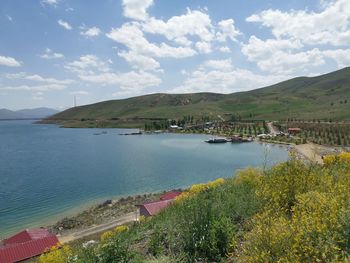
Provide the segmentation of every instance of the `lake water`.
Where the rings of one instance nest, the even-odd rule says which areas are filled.
[[[204,182],[221,177],[230,177],[239,169],[249,166],[262,166],[266,161],[266,155],[270,163],[288,159],[288,151],[283,147],[255,143],[239,144],[208,144],[203,142],[209,136],[201,135],[189,135],[167,134],[132,136],[121,136],[117,134],[130,131],[119,129],[103,129],[107,134],[93,135],[103,130],[97,129],[63,129],[53,125],[43,125],[33,124],[29,121],[0,121],[0,239],[23,228],[41,226],[57,220],[80,209],[87,204],[115,197],[185,187],[195,183]]]

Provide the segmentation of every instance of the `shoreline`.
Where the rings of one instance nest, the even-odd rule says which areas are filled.
[[[68,235],[79,230],[84,230],[90,227],[108,223],[112,220],[118,219],[119,217],[131,212],[136,212],[136,205],[142,203],[158,199],[160,195],[167,191],[158,191],[160,192],[137,194],[133,194],[126,196],[120,196],[109,199],[103,198],[83,205],[76,209],[76,213],[70,214],[66,214],[51,224],[45,226],[52,232],[61,236]]]
[[[92,216],[99,216],[101,211],[96,210],[92,211],[95,208],[106,202],[107,198],[102,197],[96,199],[85,202],[80,205],[74,206],[63,213],[53,216],[48,218],[46,222],[42,222],[39,224],[45,226],[52,230],[56,225],[60,223],[65,219],[69,219],[73,218],[75,219],[81,215],[93,211]],[[118,214],[111,214],[104,218],[89,222],[87,224],[76,219],[75,222],[69,222],[67,223],[77,224],[78,227],[67,228],[61,229],[65,231],[63,231],[56,229],[55,233],[59,234],[62,236],[68,235],[75,231],[82,230],[92,227],[110,222],[117,219],[122,216],[130,212],[131,207],[136,210],[132,201],[130,206],[129,202],[129,210],[125,211],[118,210]],[[106,212],[106,210],[111,210],[113,209],[113,204],[117,203],[121,200],[126,199],[135,199],[136,196],[146,196],[145,199],[139,198],[141,199],[133,200],[139,202],[147,201],[147,198],[154,198],[161,193],[162,189],[158,192],[149,193],[143,194],[139,194],[135,193],[128,196],[116,196],[111,198],[112,204],[106,204],[105,209],[101,212]],[[255,140],[254,142],[261,144],[271,144],[275,146],[284,147],[288,147],[290,152],[290,148],[297,149],[301,154],[303,149],[299,149],[294,145],[283,143]],[[193,135],[216,136],[225,136],[227,135],[200,133],[186,133],[168,132],[171,133],[183,135]],[[102,213],[102,217],[107,215]],[[30,225],[36,225],[34,222]],[[305,157],[309,159],[307,154]],[[5,235],[9,235],[12,233],[8,233]],[[107,209],[107,207],[111,208],[112,209]],[[110,207],[107,205],[112,205]]]

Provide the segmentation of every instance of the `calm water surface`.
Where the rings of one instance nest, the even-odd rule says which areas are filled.
[[[288,153],[285,148],[255,143],[239,144],[223,144],[211,145],[203,142],[209,136],[201,135],[186,135],[168,134],[133,136],[121,136],[117,134],[128,131],[120,129],[103,129],[108,134],[96,135],[101,129],[61,129],[54,125],[41,125],[33,124],[29,121],[0,121],[0,239],[11,233],[24,228],[44,225],[59,219],[86,204],[114,197],[185,187],[195,183],[206,182],[215,178],[232,176],[236,170],[249,166],[263,166],[267,150],[269,163],[282,161],[288,159]]]

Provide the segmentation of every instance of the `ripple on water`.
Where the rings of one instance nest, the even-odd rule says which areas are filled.
[[[38,226],[63,217],[85,204],[97,200],[108,199],[113,197],[184,187],[195,183],[204,182],[220,177],[231,177],[235,170],[248,166],[258,166],[263,164],[265,146],[258,144],[234,145],[230,144],[218,145],[209,145],[202,142],[209,136],[166,134],[147,136],[118,136],[118,133],[125,133],[127,130],[103,129],[108,131],[107,135],[92,136],[101,130],[89,129],[60,129],[53,125],[36,125],[23,121],[0,122],[1,141],[0,154],[0,235],[3,236],[29,226]],[[282,148],[272,147],[269,153],[272,160],[281,161],[288,159],[287,151]]]

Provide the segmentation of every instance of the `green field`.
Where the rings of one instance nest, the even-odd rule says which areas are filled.
[[[113,100],[72,108],[52,116],[45,121],[60,123],[67,127],[99,127],[101,122],[106,126],[143,127],[144,122],[162,119],[178,119],[191,114],[196,120],[207,116],[212,120],[219,119],[218,115],[228,120],[234,116],[239,116],[245,119],[262,119],[269,120],[304,119],[309,120],[316,119],[337,121],[342,120],[350,120],[350,68],[345,68],[334,72],[316,77],[301,77],[282,82],[271,86],[250,91],[230,94],[201,93],[189,94],[154,94],[119,100]]]

